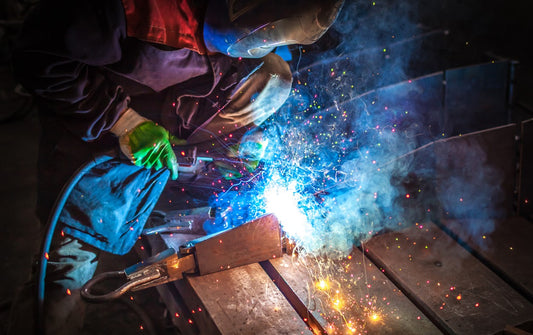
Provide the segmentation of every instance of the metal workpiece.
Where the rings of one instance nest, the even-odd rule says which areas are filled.
[[[269,214],[235,228],[194,240],[176,250],[172,248],[167,249],[141,262],[120,271],[107,272],[97,275],[85,284],[82,288],[81,294],[84,299],[94,302],[101,302],[115,299],[129,291],[136,291],[182,279],[185,274],[195,274],[204,275],[258,262],[281,256],[282,251],[281,232],[280,226],[275,215]],[[102,294],[93,293],[93,288],[96,284],[113,278],[123,278],[126,282],[115,290]]]
[[[211,235],[189,242],[187,246],[190,247],[194,246],[196,259],[198,267],[198,274],[203,275],[278,257],[282,255],[281,233],[281,229],[277,218],[272,214],[268,214],[252,221],[246,223],[235,228]]]

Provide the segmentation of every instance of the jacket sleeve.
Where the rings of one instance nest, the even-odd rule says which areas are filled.
[[[52,114],[70,131],[85,141],[97,139],[102,133],[109,131],[127,105],[129,98],[122,88],[107,77],[105,67],[118,61],[122,58],[121,43],[125,38],[125,22],[123,10],[120,0],[43,0],[27,18],[13,56],[15,75],[22,85],[37,97],[42,112]]]

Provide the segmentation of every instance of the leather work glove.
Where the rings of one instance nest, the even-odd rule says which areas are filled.
[[[228,156],[233,157],[238,157],[244,164],[249,173],[255,170],[263,158],[268,141],[258,142],[251,141],[247,141],[230,147]]]
[[[136,113],[133,109],[129,108],[120,118],[110,131],[118,136],[121,150],[136,166],[142,166],[148,169],[154,168],[156,170],[166,167],[170,170],[172,179],[176,180],[178,176],[178,165],[175,154],[172,149],[172,144],[183,144],[184,140],[180,140],[170,135],[166,129],[147,119]]]
[[[238,179],[242,177],[244,171],[251,173],[256,170],[264,156],[266,148],[268,144],[268,140],[262,139],[262,131],[256,131],[250,135],[246,135],[239,143],[230,147],[227,156],[230,158],[236,158],[242,163],[237,166],[228,162],[220,161],[214,161],[217,168],[226,180]]]
[[[238,84],[230,98],[230,102],[220,111],[219,116],[231,123],[240,125],[240,126],[252,124],[259,125],[274,113],[286,100],[289,96],[292,85],[292,74],[289,65],[279,56],[272,52],[261,59],[263,63],[258,67]]]

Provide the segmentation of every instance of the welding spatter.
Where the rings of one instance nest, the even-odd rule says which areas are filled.
[[[85,299],[92,302],[101,302],[115,299],[129,291],[136,291],[181,279],[186,275],[202,275],[225,270],[278,257],[282,255],[281,227],[275,215],[269,214],[232,229],[190,241],[177,252],[170,248],[124,270],[108,272],[96,275],[82,287],[81,296]],[[126,280],[124,284],[115,290],[102,294],[96,294],[92,292],[94,285],[113,278],[122,278]]]

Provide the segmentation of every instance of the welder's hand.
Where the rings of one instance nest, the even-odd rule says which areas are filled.
[[[265,150],[265,143],[246,141],[230,147],[228,153],[228,157],[233,157],[237,158],[241,161],[248,172],[252,172],[256,169],[260,162],[263,158]]]
[[[179,142],[180,140],[173,138],[166,129],[147,119],[140,117],[133,109],[128,109],[111,130],[111,131],[119,136],[120,147],[122,151],[135,165],[144,167],[148,169],[154,168],[156,170],[166,167],[170,170],[172,179],[175,180],[178,176],[178,164],[170,142]]]
[[[142,166],[149,169],[152,168],[158,170],[165,166],[171,171],[173,181],[178,178],[178,164],[170,142],[170,137],[168,131],[162,127],[157,125],[150,120],[139,125],[127,134],[123,142],[128,146],[131,153],[132,162],[138,166]]]
[[[262,132],[260,131],[256,131],[251,134],[245,135],[243,139],[237,144],[229,147],[227,154],[228,158],[229,158],[227,162],[220,160],[214,162],[217,169],[226,180],[238,179],[242,177],[244,172],[252,173],[256,170],[264,156],[268,140],[263,139]],[[231,161],[232,157],[238,160],[239,164]]]
[[[239,143],[230,147],[227,155],[230,157],[236,157],[242,160],[246,167],[249,172],[255,170],[265,155],[266,149],[268,145],[268,139],[264,138],[263,132],[260,128],[256,128],[242,137]]]
[[[221,174],[224,179],[229,180],[233,180],[238,179],[243,177],[242,171],[239,171],[239,166],[230,162],[219,161],[215,161],[214,163],[218,172]]]
[[[223,108],[219,114],[220,117],[238,125],[247,125],[252,124],[259,125],[274,113],[286,100],[289,96],[292,85],[292,74],[289,65],[279,56],[273,53],[270,53],[261,59],[263,63],[238,84],[230,98],[230,102]]]

